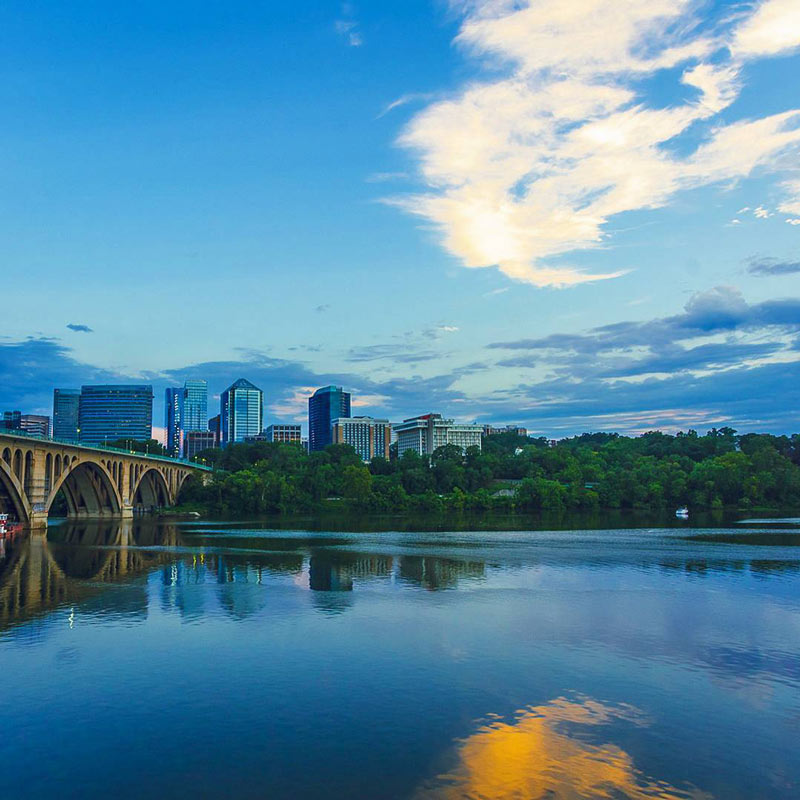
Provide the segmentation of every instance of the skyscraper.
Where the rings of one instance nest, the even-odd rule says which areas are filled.
[[[152,437],[152,412],[153,396],[152,385],[88,385],[82,387],[81,392],[79,412],[79,438],[82,443],[100,445],[122,439],[145,441]]]
[[[309,452],[321,450],[332,443],[332,432],[331,428],[333,421],[339,418],[349,418],[351,414],[351,395],[339,387],[331,385],[317,390],[308,400],[309,414]]]
[[[208,412],[208,398],[207,381],[196,379],[194,380],[186,380],[184,384],[182,425],[183,431],[203,431],[207,430]]]
[[[74,389],[55,389],[53,404],[53,435],[54,439],[70,442],[78,441],[80,390]]]
[[[181,388],[167,388],[165,392],[165,414],[166,446],[167,454],[176,458],[181,455],[183,426],[182,426],[185,403],[185,390]]]
[[[13,411],[5,411],[3,414],[2,424],[1,428],[5,430],[15,430],[17,431],[21,429],[21,413],[18,409]]]
[[[221,447],[236,442],[243,442],[245,438],[258,435],[262,429],[263,409],[263,394],[261,390],[245,379],[238,379],[221,395],[220,408]]]

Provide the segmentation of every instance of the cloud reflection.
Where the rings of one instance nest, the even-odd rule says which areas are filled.
[[[559,698],[549,703],[520,710],[513,722],[491,721],[459,744],[457,766],[449,773],[438,776],[418,792],[416,800],[443,800],[471,798],[486,800],[536,799],[575,800],[582,798],[627,798],[631,800],[677,800],[711,798],[706,794],[692,789],[682,790],[663,782],[649,779],[636,768],[630,755],[614,743],[593,744],[588,741],[586,727],[607,725],[618,720],[642,724],[640,712],[629,706],[611,706],[586,698],[574,700]]]

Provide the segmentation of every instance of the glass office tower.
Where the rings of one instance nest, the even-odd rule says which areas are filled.
[[[119,440],[134,440],[145,441],[152,438],[152,417],[153,395],[152,385],[94,385],[96,386],[82,386],[79,411],[79,436],[81,443],[101,445]]]
[[[167,388],[165,392],[165,414],[166,446],[167,454],[173,457],[180,457],[182,446],[184,399],[184,389],[176,388]]]
[[[182,425],[183,431],[207,431],[208,417],[208,398],[207,382],[203,380],[186,380],[184,384]]]
[[[78,442],[80,390],[74,389],[55,389],[53,403],[53,438],[59,440],[70,442]]]
[[[220,429],[220,443],[222,447],[235,442],[243,442],[245,438],[257,436],[261,432],[263,416],[263,395],[262,391],[245,379],[239,379],[230,386],[221,396]]]
[[[334,386],[329,386],[318,389],[308,400],[309,436],[309,451],[311,452],[324,449],[328,445],[332,443],[332,432],[331,427],[334,420],[341,418],[351,418],[351,395],[340,387]]]

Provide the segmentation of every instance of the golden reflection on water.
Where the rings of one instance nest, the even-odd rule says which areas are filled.
[[[551,702],[519,711],[514,722],[491,721],[460,743],[457,754],[457,766],[449,774],[441,775],[418,792],[417,800],[544,800],[582,800],[586,798],[627,798],[631,800],[685,800],[689,798],[711,798],[707,794],[694,790],[681,790],[663,782],[648,779],[637,770],[630,755],[615,744],[592,744],[574,736],[576,726],[601,726],[619,719],[641,724],[641,715],[631,706],[611,706],[589,699],[571,700],[559,698]]]

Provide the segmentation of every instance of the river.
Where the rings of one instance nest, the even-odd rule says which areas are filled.
[[[716,798],[724,800],[800,797],[800,528],[797,521],[731,522],[707,529],[685,525],[523,530],[384,530],[277,530],[269,523],[198,522],[60,525],[4,543],[0,557],[0,744],[3,798],[406,798],[410,800],[544,798]]]

